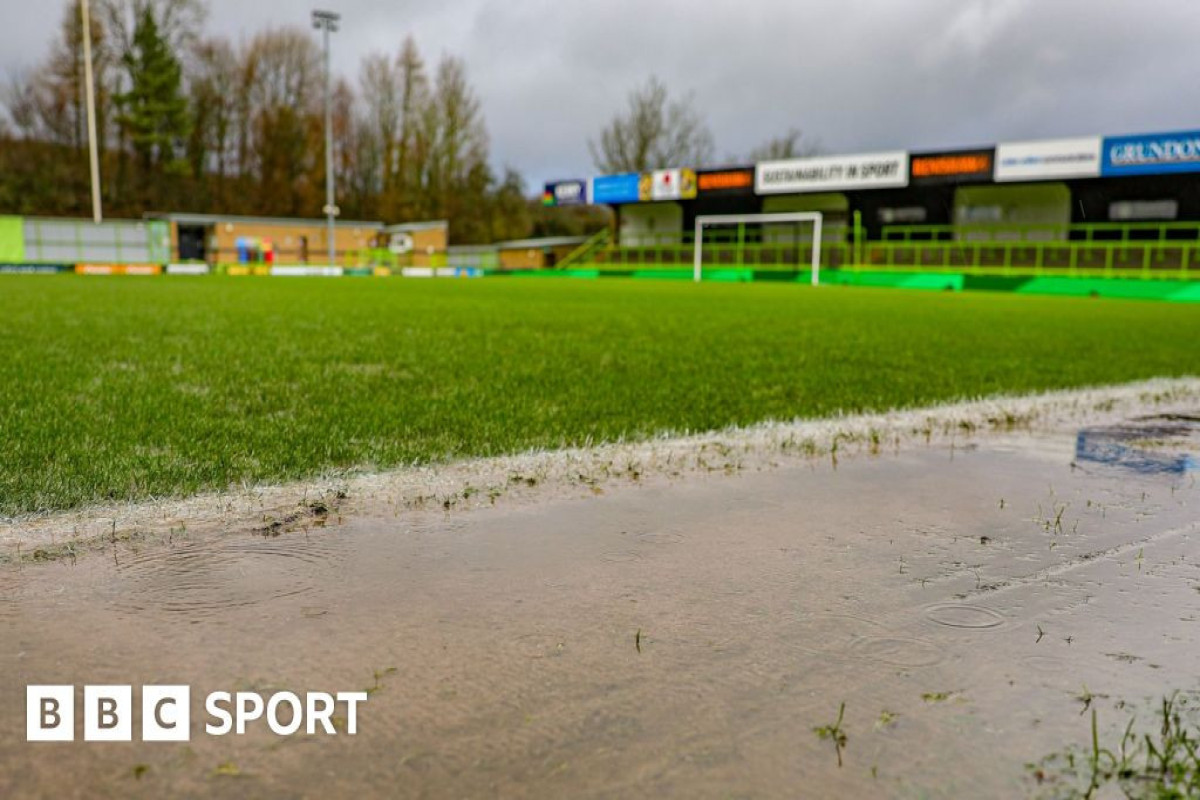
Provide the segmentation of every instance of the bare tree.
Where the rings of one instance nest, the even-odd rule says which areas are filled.
[[[386,56],[378,53],[365,56],[361,64],[359,82],[363,113],[360,123],[362,128],[360,146],[364,148],[363,154],[372,153],[378,156],[373,162],[368,182],[377,186],[377,193],[389,193],[394,185],[402,112],[401,79],[399,64]]]
[[[243,176],[252,175],[258,185],[260,205],[282,214],[311,214],[319,199],[315,189],[318,169],[323,169],[320,147],[321,60],[318,46],[306,30],[294,27],[264,30],[253,38],[245,54],[244,71],[245,93],[242,99],[247,143],[246,162],[242,163]]]
[[[86,143],[85,103],[82,52],[82,27],[77,4],[67,2],[61,19],[59,33],[46,60],[37,70],[21,79],[14,76],[14,84],[9,90],[10,115],[14,110],[12,104],[19,102],[24,120],[22,128],[38,131],[39,137],[57,144],[69,145],[81,151]],[[109,77],[113,63],[113,55],[104,23],[96,20],[91,29],[93,63],[96,79],[97,120],[101,130],[100,145],[104,144],[103,132],[107,121],[111,95]],[[19,79],[24,85],[18,89],[15,83]]]
[[[681,166],[701,167],[711,162],[714,150],[713,139],[706,123],[694,106],[694,99],[690,94],[678,100],[672,100],[665,85],[656,77],[651,77],[644,87],[634,90],[628,95],[628,109],[614,117],[602,131],[598,141],[588,141],[596,167],[603,173],[637,172]]]
[[[239,60],[232,46],[226,39],[210,39],[198,43],[189,80],[189,91],[193,124],[192,137],[188,148],[194,174],[198,176],[210,169],[219,176],[228,176],[231,170],[233,135],[238,111],[237,102],[240,80]]]
[[[781,160],[814,156],[821,152],[821,148],[815,141],[805,138],[799,128],[791,128],[782,135],[772,138],[751,150],[748,156],[749,162],[754,163],[764,161]]]
[[[43,137],[37,85],[32,77],[26,71],[9,73],[3,94],[3,104],[8,117],[7,122],[19,137],[26,140],[35,140]]]
[[[487,165],[488,138],[481,115],[479,101],[467,81],[465,63],[460,59],[446,55],[440,62],[430,104],[424,118],[424,129],[432,149],[426,164],[428,176],[427,188],[439,216],[452,216],[470,193],[465,191],[472,179],[478,180],[479,168]]]
[[[422,163],[415,154],[419,143],[418,136],[422,128],[422,119],[429,104],[429,83],[423,60],[412,36],[407,36],[397,59],[398,78],[400,89],[400,131],[396,160],[393,197],[389,199],[387,210],[392,213],[411,213],[415,187],[420,179],[415,175],[414,164]]]

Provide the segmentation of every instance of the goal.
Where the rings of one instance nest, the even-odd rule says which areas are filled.
[[[695,222],[694,251],[694,282],[700,282],[702,278],[703,264],[703,247],[705,230],[718,226],[742,225],[750,224],[767,226],[775,224],[794,223],[812,223],[811,248],[811,282],[813,286],[819,285],[819,278],[823,215],[819,212],[782,212],[777,213],[717,215],[707,215],[697,216]]]

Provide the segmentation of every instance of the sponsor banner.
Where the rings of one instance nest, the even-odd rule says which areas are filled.
[[[553,207],[561,206],[584,205],[588,203],[587,181],[579,180],[570,180],[546,183],[542,201],[544,206]]]
[[[936,184],[970,182],[976,181],[985,182],[992,181],[994,150],[990,149],[931,153],[910,156],[910,176],[913,184]]]
[[[22,263],[0,263],[0,274],[53,274],[73,271],[75,266],[68,264]]]
[[[755,172],[752,167],[736,169],[705,171],[699,172],[697,178],[697,185],[698,193],[702,195],[739,195],[752,194],[754,190]]]
[[[808,158],[759,163],[756,167],[755,192],[761,195],[904,187],[909,181],[908,153],[903,151],[844,156]]]
[[[138,264],[140,265],[126,265],[124,268],[124,275],[141,276],[160,275],[163,271],[161,265],[153,264],[155,265]]]
[[[1115,137],[1105,138],[1103,144],[1101,174],[1105,176],[1114,175],[1154,174],[1200,171],[1200,131]]]
[[[591,190],[590,195],[592,204],[613,204],[634,203],[639,201],[639,187],[640,175],[636,173],[624,173],[624,174],[594,177],[591,181]]]
[[[269,273],[271,276],[294,277],[338,277],[344,275],[344,269],[339,266],[280,265],[271,266]]]
[[[75,266],[75,274],[86,275],[116,275],[147,276],[158,275],[162,273],[162,266],[157,264],[104,264],[80,263]]]
[[[453,278],[466,278],[481,277],[484,273],[483,269],[472,267],[440,267],[436,268],[428,267],[406,267],[401,270],[401,275],[405,277],[420,278],[448,277]]]
[[[643,202],[654,201],[668,201],[695,198],[697,191],[695,170],[690,169],[667,169],[642,174],[639,180],[639,200]]]
[[[1101,137],[1081,137],[1065,139],[1004,143],[998,145],[995,158],[995,181],[1004,182],[1096,177],[1101,173]]]
[[[210,270],[208,264],[180,263],[168,264],[166,268],[166,274],[171,275],[207,275]]]

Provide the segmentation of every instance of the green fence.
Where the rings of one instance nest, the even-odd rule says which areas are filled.
[[[105,263],[164,264],[171,260],[171,241],[169,225],[165,221],[151,220],[107,220],[98,224],[88,220],[61,218],[23,217],[21,221],[24,260],[36,263],[68,263],[91,262]]]
[[[1056,225],[974,225],[952,226],[916,225],[883,227],[880,239],[867,239],[856,219],[855,225],[828,225],[822,237],[820,262],[824,268],[854,270],[1043,276],[1200,279],[1200,223],[1155,223]],[[705,232],[701,259],[704,268],[797,272],[807,269],[812,247],[812,229],[806,225],[790,231],[780,224],[730,226]],[[608,270],[691,270],[695,260],[693,233],[638,233],[635,244],[612,243],[605,237],[596,237],[565,261],[573,268]]]
[[[1200,277],[1200,223],[1101,223],[1072,225],[1038,225],[888,226],[883,229],[882,240],[863,244],[861,268],[940,270],[1008,275],[1056,275],[1090,277],[1176,277],[1186,279]]]
[[[741,224],[734,226],[706,229],[703,236],[702,263],[703,268],[744,268],[759,271],[793,272],[810,268],[812,252],[812,228],[806,224],[784,223],[769,223],[764,225]],[[571,266],[613,270],[678,269],[691,270],[695,265],[694,233],[659,233],[637,232],[635,244],[613,244],[606,237],[593,239],[562,262]],[[830,267],[848,266],[854,262],[854,249],[845,225],[826,226],[821,242],[821,264]]]

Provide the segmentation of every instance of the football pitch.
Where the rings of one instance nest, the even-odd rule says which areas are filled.
[[[233,485],[306,478],[338,470],[368,470],[756,423],[925,405],[958,399],[1200,373],[1200,315],[1192,305],[799,286],[507,280],[443,281],[200,278],[92,279],[70,276],[6,276],[0,284],[0,409],[0,514],[10,516],[80,507],[93,503],[186,495]]]

